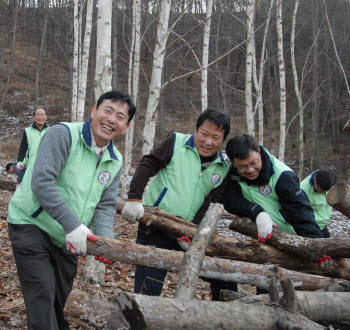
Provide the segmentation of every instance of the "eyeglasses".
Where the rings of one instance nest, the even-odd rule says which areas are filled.
[[[250,168],[256,169],[257,168],[258,168],[261,163],[261,157],[260,155],[249,164],[247,165],[241,165],[235,166],[238,172],[243,174],[248,172]]]

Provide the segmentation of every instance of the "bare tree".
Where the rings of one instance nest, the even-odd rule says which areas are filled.
[[[279,155],[279,160],[284,161],[285,148],[286,138],[286,89],[285,72],[285,68],[283,50],[283,35],[282,22],[283,24],[282,15],[282,0],[277,0],[277,20],[278,50],[279,67],[280,95],[280,132]]]
[[[203,43],[202,63],[201,76],[201,95],[202,113],[208,106],[208,71],[209,49],[210,31],[211,23],[211,19],[213,4],[214,0],[206,0],[206,19],[204,24]]]

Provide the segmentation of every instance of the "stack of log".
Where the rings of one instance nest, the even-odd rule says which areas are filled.
[[[267,244],[261,244],[256,240],[257,232],[255,224],[246,219],[236,219],[230,224],[230,229],[251,236],[254,240],[239,240],[232,237],[223,237],[213,231],[223,209],[218,205],[211,205],[205,217],[199,226],[155,208],[146,207],[144,216],[140,221],[147,225],[167,233],[174,237],[188,236],[192,241],[189,249],[185,252],[164,250],[149,246],[140,246],[131,242],[114,239],[102,238],[97,242],[88,242],[88,254],[95,255],[122,262],[159,268],[180,273],[179,282],[173,298],[152,297],[124,292],[117,294],[117,304],[100,303],[81,292],[73,291],[67,303],[67,310],[70,314],[74,313],[97,328],[123,329],[211,329],[215,328],[240,329],[325,329],[322,325],[314,322],[350,322],[350,263],[346,258],[350,258],[350,238],[310,239],[288,234],[276,229]],[[194,292],[197,282],[198,276],[252,285],[262,289],[267,289],[269,294],[249,296],[228,302],[220,302],[193,300]],[[349,217],[349,191],[335,187],[329,194],[329,202]],[[313,265],[324,254],[334,258],[334,265],[324,268]]]

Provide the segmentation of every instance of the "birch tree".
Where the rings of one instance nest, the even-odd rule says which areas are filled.
[[[129,60],[128,83],[128,91],[132,98],[136,105],[137,104],[139,85],[140,54],[141,44],[141,0],[133,0],[133,15],[132,36],[132,40],[130,49]],[[126,199],[126,189],[127,177],[131,168],[132,160],[132,153],[134,146],[134,131],[135,121],[132,121],[129,128],[126,133],[125,146],[124,163],[124,167],[122,185],[122,196]]]
[[[264,70],[266,58],[266,46],[270,20],[273,6],[275,0],[270,0],[270,5],[267,17],[266,19],[261,52],[259,68],[259,74],[257,77],[257,65],[256,56],[255,43],[254,41],[253,62],[254,60],[253,68],[253,72],[254,84],[257,96],[256,104],[255,108],[255,112],[258,111],[258,130],[259,134],[258,138],[259,144],[263,145],[264,141],[264,124],[263,101],[263,92]]]
[[[78,94],[76,118],[77,122],[81,122],[84,121],[85,106],[86,92],[87,80],[89,57],[90,44],[91,36],[92,18],[93,4],[93,0],[87,0],[86,18],[85,23],[85,28],[84,41],[81,53],[79,60],[79,73]]]
[[[304,113],[303,102],[299,86],[298,72],[297,71],[295,57],[295,32],[296,18],[299,4],[299,0],[295,0],[295,4],[292,19],[291,42],[291,60],[293,75],[294,87],[298,103],[299,121],[299,133],[298,137],[299,147],[299,163],[298,176],[301,181],[303,176],[304,164],[304,141],[303,137],[304,133]]]
[[[81,27],[79,11],[79,0],[74,0],[73,5],[73,17],[74,15],[73,22],[73,49],[72,72],[72,89],[71,112],[71,118],[72,122],[77,122],[77,112],[78,96],[79,74],[79,59],[80,37],[80,27]]]
[[[143,132],[143,138],[144,140],[142,148],[142,155],[148,154],[152,149],[154,142],[156,118],[157,116],[156,111],[159,101],[161,86],[161,79],[164,62],[165,50],[166,45],[169,34],[168,26],[171,4],[171,0],[161,0],[159,3],[159,13],[157,29],[157,38],[153,56],[153,62],[151,79],[150,84],[150,88],[145,121]]]
[[[279,160],[284,161],[285,148],[286,134],[286,92],[285,71],[285,67],[283,51],[283,40],[282,17],[282,0],[277,0],[277,34],[278,38],[277,42],[278,46],[279,73],[280,93],[280,132],[279,155]]]
[[[37,63],[35,76],[34,91],[36,103],[38,102],[38,89],[39,81],[41,66],[44,54],[46,37],[47,30],[47,26],[49,10],[49,0],[45,0],[43,3],[43,7],[44,17],[42,25],[42,32],[41,39],[38,56],[38,61]]]
[[[206,20],[204,24],[203,43],[202,67],[201,74],[201,95],[202,113],[208,106],[208,71],[209,49],[210,31],[211,23],[211,19],[213,4],[214,0],[206,0]]]
[[[111,48],[112,6],[112,0],[100,0],[98,3],[97,32],[96,60],[96,67],[95,71],[94,88],[95,98],[96,103],[100,95],[112,89],[111,82],[112,84],[112,76],[111,53]]]
[[[246,8],[246,19],[247,31],[246,54],[246,63],[245,86],[245,105],[247,125],[248,134],[255,136],[254,113],[252,95],[252,82],[253,72],[252,74],[253,66],[253,56],[254,34],[254,27],[255,5],[255,0],[248,0]]]

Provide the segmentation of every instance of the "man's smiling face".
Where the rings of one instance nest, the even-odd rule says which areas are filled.
[[[92,119],[91,123],[91,127],[97,146],[101,147],[107,145],[109,141],[125,133],[129,126],[128,122],[129,116],[129,107],[127,103],[123,103],[118,100],[114,101],[109,99],[107,99],[100,104],[97,109],[96,104],[92,109],[91,117]]]

